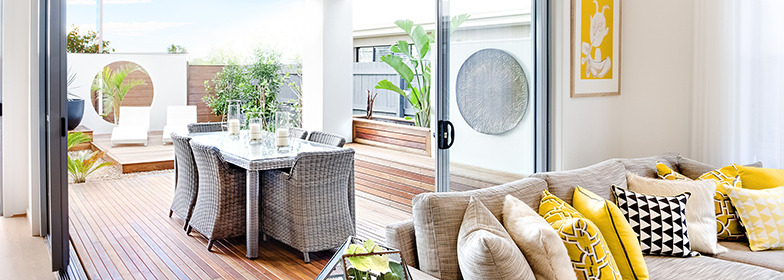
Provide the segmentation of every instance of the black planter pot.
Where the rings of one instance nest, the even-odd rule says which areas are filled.
[[[72,100],[68,100],[67,105],[67,129],[72,130],[76,128],[80,123],[83,117],[84,109],[84,99],[74,99]]]

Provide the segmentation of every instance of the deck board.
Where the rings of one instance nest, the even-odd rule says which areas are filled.
[[[151,131],[148,136],[148,145],[134,144],[118,145],[112,148],[111,141],[111,134],[97,134],[93,136],[92,146],[94,150],[98,150],[105,151],[107,159],[116,163],[121,167],[122,173],[140,172],[171,169],[174,169],[174,150],[173,145],[169,144],[164,145],[162,142],[162,131]]]
[[[173,173],[122,180],[100,181],[70,185],[70,208],[69,212],[71,239],[88,276],[93,279],[313,279],[323,267],[334,252],[319,252],[311,254],[311,263],[305,264],[301,259],[301,253],[288,246],[271,239],[260,243],[259,258],[251,261],[245,257],[245,238],[237,238],[216,241],[213,252],[206,252],[206,238],[195,232],[188,237],[183,230],[183,221],[176,217],[168,218],[168,208],[173,197]],[[356,198],[357,214],[357,235],[384,243],[384,225],[410,219],[412,214],[379,203],[377,198],[358,190]]]

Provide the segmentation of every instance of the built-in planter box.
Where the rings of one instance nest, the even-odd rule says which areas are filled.
[[[353,119],[352,132],[353,142],[380,147],[392,150],[407,152],[420,155],[431,156],[431,133],[430,128],[412,126],[414,122],[399,118],[376,117],[372,120],[368,120],[363,116],[355,116]]]

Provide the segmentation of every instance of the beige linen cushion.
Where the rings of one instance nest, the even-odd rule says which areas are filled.
[[[503,225],[526,258],[537,280],[564,279],[576,279],[567,250],[557,232],[552,228],[550,224],[523,202],[508,194],[504,200],[503,219]]]
[[[441,193],[428,193],[417,195],[412,199],[419,269],[439,279],[461,279],[457,257],[457,244],[458,232],[461,225],[466,208],[471,197],[478,198],[500,221],[505,197],[508,193],[523,201],[537,211],[543,188],[547,189],[547,184],[543,180],[528,178],[506,184],[472,191]]]
[[[691,179],[696,180],[705,173],[721,168],[721,166],[714,166],[691,159],[686,157],[678,156],[678,166],[681,174]],[[761,162],[757,162],[745,165],[745,166],[752,167],[763,167]],[[676,171],[678,170],[672,169]]]
[[[457,245],[460,270],[464,279],[497,279],[501,280],[508,279],[536,279],[525,257],[517,247],[512,239],[498,220],[479,200],[471,198],[458,234],[458,240]]]
[[[642,158],[623,158],[618,160],[625,166],[626,170],[640,176],[650,178],[658,178],[658,174],[656,168],[656,161],[660,162],[666,165],[671,169],[679,173],[678,163],[677,165],[679,155],[675,153],[666,153],[662,155]]]
[[[632,191],[644,194],[660,196],[675,196],[685,192],[690,192],[691,196],[686,205],[686,219],[689,237],[692,248],[692,250],[708,254],[715,254],[727,252],[727,249],[718,244],[716,231],[717,229],[714,203],[713,199],[716,189],[716,184],[712,181],[674,181],[644,178],[629,172],[627,176],[628,189]]]

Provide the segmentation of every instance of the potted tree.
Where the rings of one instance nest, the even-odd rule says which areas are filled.
[[[75,89],[79,87],[73,87],[72,85],[76,78],[76,73],[71,73],[70,68],[69,71],[67,85],[67,130],[74,130],[80,123],[83,117],[84,109],[84,100],[79,97],[79,96],[72,91]]]

